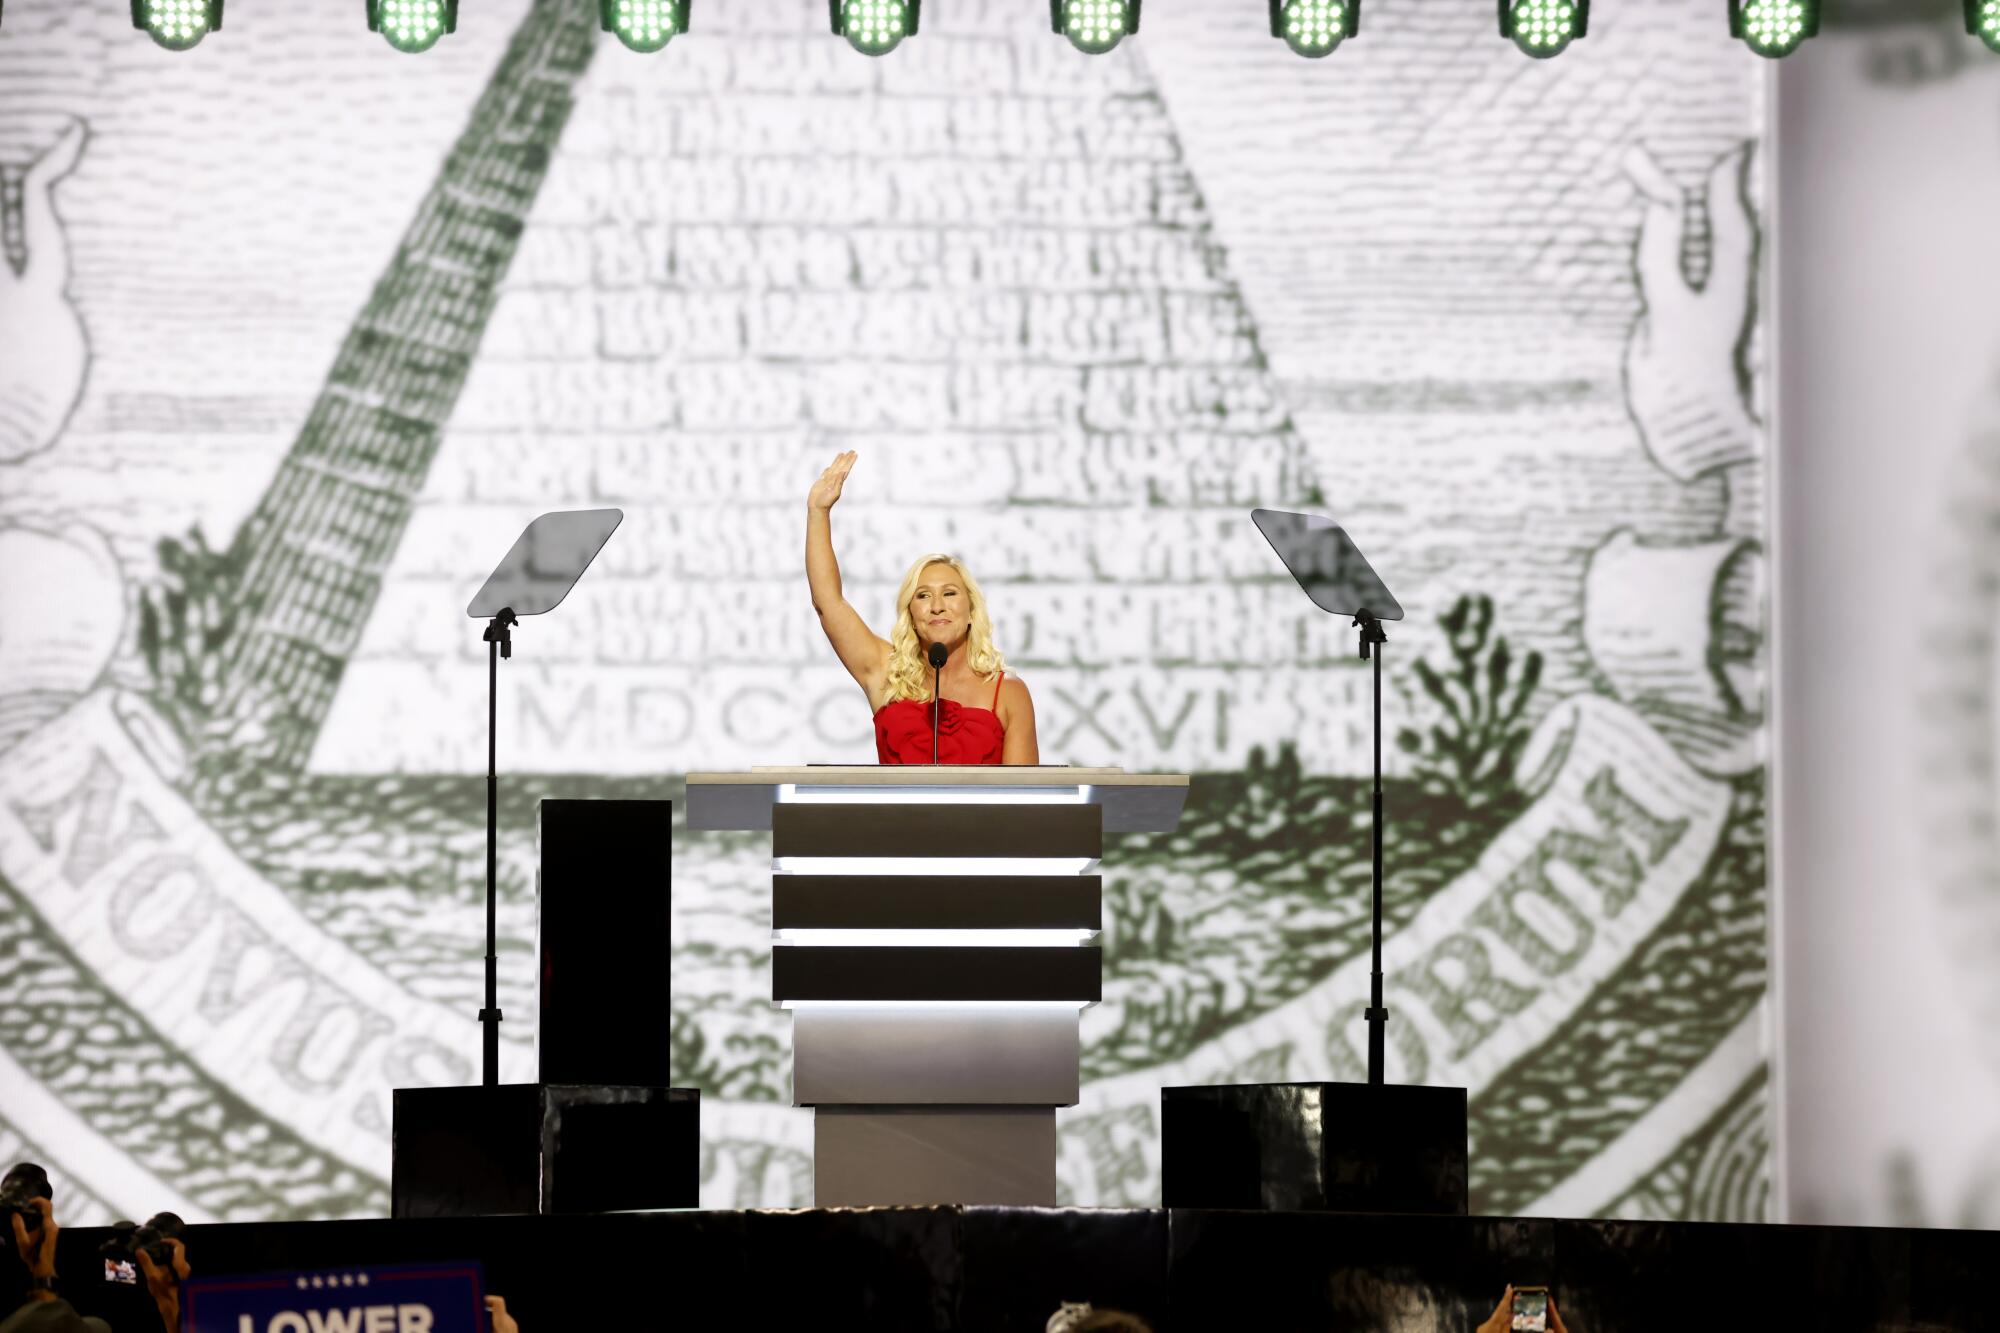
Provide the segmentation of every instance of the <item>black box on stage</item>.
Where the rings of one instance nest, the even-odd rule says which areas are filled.
[[[538,1084],[395,1089],[393,1098],[392,1216],[449,1217],[512,1213],[577,1213],[695,1207],[698,1201],[699,1092],[669,1087],[671,802],[641,800],[544,800],[540,808],[538,906]]]
[[[1166,1208],[1317,1210],[1466,1215],[1468,1208],[1466,1090],[1461,1088],[1329,1082],[1162,1087],[1162,1193]]]
[[[648,800],[549,800],[540,803],[538,912],[539,974],[538,1077],[547,1084],[665,1085],[671,1082],[667,1016],[669,994],[671,802]]]
[[[699,1094],[696,1090],[654,1086],[522,1084],[398,1089],[393,1094],[392,1217],[454,1217],[512,1213],[587,1213],[638,1209],[693,1208],[698,1202],[699,1146]]]

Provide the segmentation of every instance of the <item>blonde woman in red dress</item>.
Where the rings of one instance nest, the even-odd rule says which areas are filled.
[[[927,657],[932,643],[943,644],[948,654],[939,678],[938,761],[952,764],[1037,764],[1039,760],[1033,705],[1026,685],[1008,673],[995,641],[982,592],[962,562],[945,554],[926,555],[912,564],[897,593],[895,619],[887,640],[875,634],[845,598],[831,537],[830,513],[858,456],[851,450],[840,455],[813,485],[808,500],[806,567],[814,608],[839,659],[866,693],[875,722],[879,763],[932,763],[932,670]]]

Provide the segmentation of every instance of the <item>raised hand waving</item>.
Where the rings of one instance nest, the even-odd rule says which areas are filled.
[[[829,511],[840,498],[845,480],[852,469],[858,456],[855,451],[847,451],[837,456],[814,483],[808,497],[809,509]]]

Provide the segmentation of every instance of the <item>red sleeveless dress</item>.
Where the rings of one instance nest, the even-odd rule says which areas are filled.
[[[941,701],[937,727],[937,762],[948,764],[1001,764],[1005,732],[996,711],[1004,671],[996,681],[992,708],[964,706],[948,699]],[[928,764],[933,762],[931,704],[924,700],[898,700],[884,705],[874,716],[879,764]]]

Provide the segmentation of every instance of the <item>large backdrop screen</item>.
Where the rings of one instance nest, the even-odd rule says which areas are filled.
[[[1035,697],[1044,761],[1195,774],[1181,829],[1108,846],[1104,1002],[1084,1014],[1084,1102],[1060,1115],[1062,1197],[1081,1204],[1158,1204],[1160,1084],[1361,1078],[1368,913],[1368,677],[1348,625],[1310,606],[1248,521],[1255,505],[1329,514],[1347,527],[1409,612],[1387,644],[1389,1077],[1470,1089],[1474,1211],[1755,1220],[1769,1207],[1761,345],[1758,309],[1760,71],[1704,4],[1607,5],[1561,58],[1531,62],[1496,34],[1491,3],[1382,4],[1331,60],[1301,61],[1267,33],[1263,4],[1155,0],[1136,39],[1089,58],[1052,33],[1042,0],[935,0],[918,35],[881,60],[848,49],[816,0],[696,5],[689,34],[644,57],[602,35],[588,0],[467,0],[458,33],[411,57],[366,32],[360,2],[231,3],[226,28],[178,55],[132,31],[126,0],[9,0],[0,43],[0,1158],[46,1162],[70,1223],[174,1207],[193,1221],[386,1213],[391,1087],[476,1079],[483,915],[485,649],[463,606],[527,519],[546,509],[620,506],[627,520],[566,605],[521,627],[501,676],[503,1077],[533,1078],[535,803],[546,794],[679,798],[687,771],[874,758],[868,708],[819,633],[801,568],[806,489],[840,450],[860,453],[833,524],[851,599],[880,631],[907,562],[932,549],[962,554],[989,594],[1000,647]],[[671,1041],[676,1082],[703,1091],[703,1201],[718,1207],[809,1202],[811,1113],[790,1108],[788,1016],[768,1005],[768,842],[690,830],[673,826],[674,933],[656,1015],[632,1022],[632,1041]]]

